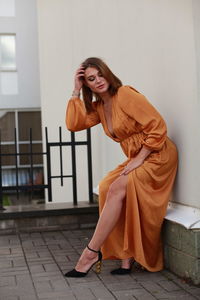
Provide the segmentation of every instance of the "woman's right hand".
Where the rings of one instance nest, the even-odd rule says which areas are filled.
[[[77,70],[75,74],[74,85],[74,91],[80,92],[81,89],[83,85],[83,79],[85,71],[85,70],[82,66],[82,64]]]

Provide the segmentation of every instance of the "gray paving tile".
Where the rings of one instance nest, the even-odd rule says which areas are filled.
[[[46,293],[51,292],[53,291],[50,281],[45,281],[47,282],[37,282],[33,285],[35,285],[35,288],[38,294],[42,293]]]
[[[142,289],[141,285],[138,283],[132,282],[126,283],[122,283],[118,282],[120,283],[105,283],[108,289],[112,291],[118,291],[122,290],[120,291],[131,289]]]
[[[0,258],[1,260],[3,255],[4,259],[7,258],[12,258],[16,257],[23,256],[23,252],[21,247],[12,248],[10,247],[6,247],[4,248],[0,247],[0,253],[1,257]]]
[[[151,281],[146,281],[148,282],[141,282],[141,286],[143,287],[149,292],[153,295],[159,298],[160,297],[162,297],[159,295],[165,295],[167,294],[166,289],[165,289],[157,283],[155,283]],[[173,292],[174,290],[176,291],[181,289],[179,287],[175,285],[175,287],[173,286],[174,287]],[[185,291],[182,292],[185,293]]]
[[[73,292],[77,300],[96,300],[96,296],[92,293],[90,289],[86,287],[75,287],[74,289],[73,287]]]
[[[18,296],[1,296],[0,294],[0,300],[20,300]]]
[[[188,288],[187,290],[191,295],[198,296],[200,299],[200,286],[199,288],[195,287],[191,288]]]
[[[33,282],[37,276],[38,278],[41,277],[49,277],[59,275],[62,273],[57,271],[53,271],[51,272],[40,272],[42,273],[38,272],[39,273],[35,272],[37,273],[32,273],[31,275],[33,279]]]
[[[125,290],[121,291],[116,291],[114,292],[114,296],[115,296],[117,300],[131,300],[136,299],[133,295],[132,290]]]
[[[63,277],[60,276],[59,278],[53,278],[55,279],[51,280],[51,284],[54,291],[62,291],[69,290],[69,287],[66,281]]]
[[[0,250],[0,255],[10,255],[11,253],[11,249],[7,247],[3,248],[0,246],[1,247]]]
[[[62,274],[53,275],[51,274],[52,275],[42,276],[35,276],[33,277],[32,275],[32,279],[34,283],[37,282],[53,281],[55,281],[60,279],[65,281],[66,283],[66,281]]]
[[[58,292],[48,292],[38,293],[38,298],[41,299],[45,299],[52,300],[50,299],[56,300],[60,298],[61,297],[65,298],[66,300],[70,299],[68,300],[77,300],[77,299],[79,300],[79,298],[76,298],[72,292],[72,291],[62,291]],[[90,300],[89,297],[87,300]],[[85,299],[86,300],[86,297]]]
[[[0,287],[11,286],[12,286],[16,285],[16,281],[15,276],[7,276],[3,277],[0,277]]]
[[[13,259],[12,260],[13,267],[25,267],[26,266],[26,262],[24,258],[22,257],[18,257]]]
[[[10,260],[3,260],[5,261],[0,261],[0,269],[5,268],[12,268],[12,261]]]
[[[16,275],[16,281],[18,286],[22,286],[23,288],[24,284],[27,288],[28,287],[32,288],[33,286],[32,278],[31,278],[30,274],[26,275],[27,274],[23,275],[25,274],[18,274],[20,275]]]
[[[197,298],[190,295],[186,295],[186,294],[184,295],[180,293],[178,294],[179,293],[175,294],[169,294],[165,293],[167,294],[157,295],[156,294],[156,299],[163,300],[193,300],[197,299]]]
[[[22,285],[20,287],[16,286],[4,287],[0,288],[0,293],[1,297],[9,297],[13,296],[18,297],[22,296],[24,297],[29,295],[34,297],[35,296],[35,292],[33,288],[30,288],[30,286]]]
[[[59,269],[56,263],[52,263],[46,264],[47,263],[43,264],[45,271],[48,272],[55,271],[59,271]]]
[[[106,287],[100,286],[102,287],[98,287],[90,288],[91,292],[94,294],[97,299],[105,299],[103,300],[110,299],[115,299],[115,298],[112,293],[105,288]]]
[[[30,271],[32,274],[37,273],[44,273],[45,271],[43,264],[39,264],[31,266],[30,267]]]
[[[121,282],[122,282],[120,276],[113,276],[109,274],[107,274],[108,272],[106,273],[102,273],[98,275],[100,279],[104,282],[105,282],[106,286],[108,284],[112,284],[117,283],[117,284]],[[134,282],[134,280],[130,281],[133,282]]]
[[[12,275],[21,274],[19,273],[24,273],[25,271],[25,274],[28,270],[27,266],[24,266],[20,267],[15,267],[9,268],[3,267],[5,268],[1,268],[0,277],[3,276]]]
[[[0,278],[3,277],[8,276],[12,276],[10,275],[14,276],[21,275],[29,274],[29,273],[28,269],[24,269],[26,268],[18,270],[16,270],[11,272],[9,271],[5,271],[4,269],[4,272],[0,272]]]
[[[54,263],[54,259],[52,258],[48,258],[44,259],[46,258],[40,258],[42,259],[28,260],[27,261],[28,266],[40,265],[41,264]]]
[[[180,290],[180,286],[179,286],[175,283],[171,281],[166,281],[166,280],[164,281],[159,281],[159,285],[162,286],[163,289],[169,292],[174,291]]]
[[[0,300],[37,300],[41,299],[46,300],[110,300],[114,299],[121,300],[129,300],[178,299],[184,300],[200,299],[200,288],[185,283],[173,274],[166,270],[159,272],[153,273],[142,270],[139,268],[134,268],[132,274],[125,276],[113,276],[109,272],[120,265],[120,261],[116,260],[109,260],[103,261],[102,270],[101,274],[97,275],[92,269],[85,278],[65,278],[63,274],[74,267],[79,256],[92,234],[93,230],[80,230],[62,231],[35,233],[27,233],[18,235],[4,236],[0,241]]]
[[[129,289],[121,291],[116,291],[115,290],[114,295],[120,299],[123,299],[122,297],[124,296],[124,299],[127,299],[128,296],[128,299],[132,299],[145,300],[154,300],[157,298],[153,296],[148,292],[145,289],[141,288],[139,289]]]
[[[19,297],[19,300],[38,300],[38,297],[34,295],[24,295],[23,297],[23,295]]]
[[[75,298],[75,296],[71,293],[72,294],[68,294],[64,296],[58,296],[58,294],[56,300],[77,300],[77,298]],[[41,298],[39,299],[45,300],[49,300],[49,298]]]

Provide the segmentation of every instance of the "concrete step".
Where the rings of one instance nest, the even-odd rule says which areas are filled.
[[[5,207],[5,210],[0,212],[0,235],[5,234],[11,234],[19,232],[26,232],[54,230],[67,230],[85,228],[94,228],[98,219],[98,203],[92,204],[88,202],[81,202],[76,206],[71,203],[55,203],[35,204],[27,205],[11,206]]]

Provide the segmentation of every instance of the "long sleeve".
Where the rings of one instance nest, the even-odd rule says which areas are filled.
[[[145,96],[141,94],[134,89],[128,86],[121,86],[118,92],[118,98],[119,104],[121,108],[128,116],[136,121],[139,125],[142,131],[145,133],[146,137],[143,143],[148,149],[153,150],[160,150],[165,142],[166,138],[167,130],[165,122],[161,116],[158,112],[149,102],[145,97]]]
[[[66,125],[69,131],[78,131],[86,129],[91,127],[101,122],[98,114],[95,108],[95,102],[93,105],[95,111],[90,113],[90,114],[87,113],[83,101],[78,98],[73,98],[75,99],[70,99],[67,106],[66,115]]]

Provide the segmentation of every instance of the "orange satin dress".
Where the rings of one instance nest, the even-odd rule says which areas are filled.
[[[66,122],[67,128],[71,131],[79,131],[93,126],[101,122],[105,132],[110,138],[119,143],[127,158],[127,160],[118,166],[105,177],[99,184],[99,206],[100,214],[104,205],[109,187],[113,181],[117,178],[125,166],[140,150],[143,145],[153,151],[145,160],[143,164],[128,174],[127,192],[122,211],[119,219],[115,227],[104,243],[102,250],[104,259],[124,259],[132,257],[139,263],[148,270],[153,272],[163,269],[163,253],[161,237],[161,229],[176,174],[177,166],[177,153],[176,146],[167,136],[166,124],[161,116],[157,111],[144,96],[130,86],[123,86],[118,89],[117,93],[112,100],[112,125],[115,136],[111,135],[108,129],[104,112],[103,103],[100,101],[92,103],[95,111],[87,115],[83,101],[78,98],[70,99],[68,103],[66,115]]]

